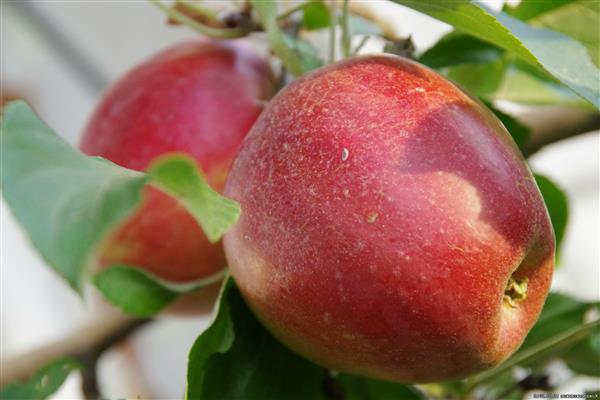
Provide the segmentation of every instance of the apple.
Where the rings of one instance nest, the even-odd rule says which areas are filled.
[[[241,203],[242,218],[224,237],[225,252],[234,279],[253,312],[275,337],[303,356],[323,366],[353,374],[408,383],[422,383],[463,377],[496,365],[516,350],[538,317],[551,283],[555,245],[551,224],[542,197],[525,162],[505,128],[490,111],[445,78],[417,63],[394,56],[376,55],[350,59],[317,70],[288,85],[267,106],[244,141],[227,180],[225,195]]]
[[[212,188],[221,192],[234,156],[242,140],[275,90],[272,72],[267,62],[244,43],[229,43],[195,40],[176,45],[157,54],[129,72],[108,89],[93,114],[84,132],[80,147],[87,154],[106,158],[124,167],[142,171],[157,157],[170,152],[185,152],[195,158]],[[192,282],[208,277],[223,269],[226,263],[221,243],[211,244],[191,215],[171,197],[155,188],[147,187],[140,208],[110,235],[100,249],[96,260],[100,268],[115,264],[123,264],[139,267],[163,279],[174,282]]]

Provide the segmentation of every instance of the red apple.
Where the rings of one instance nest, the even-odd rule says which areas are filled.
[[[129,169],[144,170],[158,156],[172,152],[186,152],[197,160],[211,186],[216,190],[221,191],[233,158],[242,140],[262,110],[264,103],[274,93],[274,80],[267,62],[241,43],[227,44],[219,42],[191,41],[174,46],[154,56],[125,75],[107,91],[94,113],[85,131],[80,148],[89,155],[101,156]],[[99,265],[106,266],[119,263],[140,267],[166,280],[177,282],[189,282],[210,276],[226,266],[221,243],[211,244],[193,218],[173,199],[157,189],[147,187],[141,208],[113,233],[99,252]]]
[[[225,237],[224,245],[231,272],[249,306],[274,336],[303,356],[328,368],[369,377],[415,383],[464,377],[499,363],[517,349],[537,318],[549,289],[553,267],[554,245],[553,233],[545,205],[531,174],[509,134],[491,112],[440,75],[415,62],[392,56],[372,56],[350,59],[318,70],[289,85],[271,101],[244,141],[228,178],[225,194],[241,203],[242,217]]]

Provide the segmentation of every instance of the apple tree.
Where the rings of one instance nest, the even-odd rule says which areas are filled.
[[[128,317],[57,351],[41,352],[3,373],[1,399],[45,399],[53,394],[73,370],[81,371],[85,398],[103,398],[94,372],[100,355],[161,313],[166,317],[187,307],[212,310],[214,319],[189,350],[185,399],[320,399],[375,400],[408,399],[503,399],[556,390],[548,365],[560,361],[574,375],[600,377],[600,304],[549,291],[553,269],[560,268],[560,245],[567,232],[568,195],[548,177],[530,171],[525,160],[546,145],[599,127],[600,95],[600,3],[586,0],[524,0],[495,12],[482,3],[465,0],[389,0],[451,25],[454,29],[426,51],[417,52],[410,37],[397,37],[358,1],[303,1],[247,0],[220,12],[212,2],[178,0],[171,4],[150,0],[175,25],[197,31],[202,38],[159,52],[114,83],[99,103],[77,150],[61,140],[23,100],[5,105],[1,123],[2,195],[44,261],[86,300],[90,289]],[[537,136],[506,104],[573,106],[586,111],[589,119],[562,131]],[[271,59],[256,55],[244,41],[252,35],[270,48]],[[362,54],[368,40],[382,42],[383,54]],[[596,399],[599,393],[580,393]]]

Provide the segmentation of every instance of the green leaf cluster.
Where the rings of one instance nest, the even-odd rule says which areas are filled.
[[[591,61],[584,46],[570,37],[558,32],[532,26],[506,13],[490,11],[482,4],[465,0],[447,0],[432,2],[424,2],[413,0],[394,0],[394,1],[452,25],[459,31],[504,50],[510,55],[550,75],[559,80],[576,93],[598,108],[600,107],[600,88],[598,84],[598,69]],[[475,57],[471,51],[468,57]],[[484,55],[476,57],[481,59]],[[489,49],[486,50],[489,57]]]
[[[598,67],[591,62],[587,52],[599,53],[598,43],[589,43],[587,51],[577,40],[581,35],[566,36],[558,31],[570,35],[570,27],[584,31],[591,36],[598,37],[598,24],[577,22],[582,7],[589,11],[590,3],[578,1],[550,1],[544,2],[525,0],[520,4],[519,12],[510,12],[525,22],[504,13],[494,13],[478,5],[460,1],[428,3],[415,7],[412,1],[399,2],[454,25],[457,30],[445,37],[420,57],[419,61],[439,70],[474,94],[488,101],[505,100],[521,103],[542,105],[557,104],[589,107],[590,103],[599,108],[600,82]],[[539,19],[560,15],[562,24],[547,24],[535,23]],[[479,22],[490,23],[489,29]],[[573,94],[584,97],[588,102]],[[580,3],[586,3],[584,8]]]
[[[139,205],[143,186],[150,184],[171,195],[193,216],[211,241],[216,242],[237,219],[240,213],[238,204],[218,194],[209,187],[193,159],[181,154],[163,156],[156,160],[145,174],[120,167],[104,159],[85,156],[60,139],[23,101],[10,103],[5,109],[0,129],[2,168],[2,193],[16,218],[24,228],[33,245],[47,262],[76,290],[81,291],[89,276],[98,248],[110,232],[127,218]],[[149,316],[164,307],[182,291],[171,286],[145,273],[122,266],[116,266],[100,273],[95,282],[108,299],[125,311],[137,316]],[[204,282],[199,282],[193,289],[201,287]]]

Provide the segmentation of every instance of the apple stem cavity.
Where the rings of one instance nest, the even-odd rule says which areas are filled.
[[[517,308],[517,303],[522,301],[527,298],[527,292],[528,278],[520,279],[511,276],[508,281],[505,289],[503,299],[505,304],[512,308]]]

